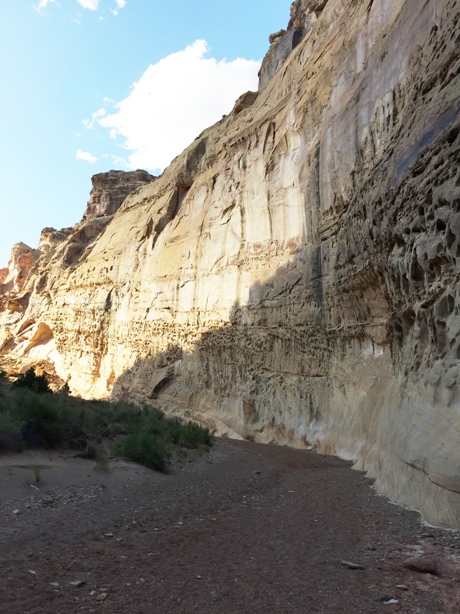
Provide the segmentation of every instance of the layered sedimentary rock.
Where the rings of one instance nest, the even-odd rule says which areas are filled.
[[[92,177],[92,189],[82,221],[74,226],[57,230],[48,226],[42,230],[38,247],[36,251],[22,243],[14,245],[8,267],[0,270],[0,315],[0,349],[3,367],[17,372],[26,370],[32,364],[39,365],[40,370],[45,370],[53,382],[63,381],[56,372],[54,363],[60,361],[60,355],[57,351],[53,332],[48,324],[43,321],[41,317],[27,317],[30,298],[45,292],[52,301],[52,295],[48,290],[49,270],[59,271],[62,267],[76,267],[80,258],[88,255],[99,236],[113,218],[113,214],[118,210],[128,194],[132,193],[156,178],[145,171],[138,170],[133,172],[117,171],[97,174]],[[21,292],[28,276],[28,286]]]
[[[32,347],[37,356],[52,345],[56,370],[74,392],[84,396],[122,398],[154,403],[170,412],[197,419],[221,432],[264,441],[305,445],[349,458],[377,479],[377,487],[395,500],[418,508],[431,523],[460,526],[460,328],[459,267],[460,251],[459,0],[328,0],[296,0],[287,32],[273,36],[258,95],[250,95],[219,123],[204,132],[158,178],[131,195],[86,246],[75,234],[88,232],[83,222],[35,271],[23,289],[29,296],[26,310],[7,326],[9,340],[2,351],[25,361],[31,350],[23,341],[28,326],[46,326],[50,336]],[[273,49],[287,34],[303,30],[297,45]]]
[[[100,217],[115,214],[127,196],[147,183],[153,181],[156,177],[143,170],[138,170],[130,172],[110,170],[109,172],[96,174],[92,178],[92,189],[85,213],[83,219],[87,220],[96,217]]]

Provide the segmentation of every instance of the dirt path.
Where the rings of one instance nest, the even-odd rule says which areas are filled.
[[[460,534],[424,527],[416,514],[393,505],[373,491],[369,481],[343,461],[309,452],[245,442],[218,441],[212,452],[166,476],[120,461],[112,462],[110,473],[95,471],[93,462],[55,456],[8,458],[8,466],[0,466],[0,612],[10,614],[43,614],[88,612],[118,614],[214,613],[218,614],[279,613],[371,614],[381,612],[429,614],[460,612]],[[416,573],[402,564],[413,553],[429,554],[439,565],[439,575]],[[340,564],[343,559],[363,565],[365,570],[352,570]],[[34,465],[37,469],[10,465]]]

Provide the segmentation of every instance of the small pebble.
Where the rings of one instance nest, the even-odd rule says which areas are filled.
[[[421,573],[427,573],[437,575],[438,571],[437,565],[435,561],[428,557],[418,556],[414,556],[409,558],[404,562],[404,566],[409,569]]]
[[[340,563],[343,566],[348,568],[352,570],[364,570],[365,568],[363,565],[349,561],[345,560],[341,560]]]
[[[385,595],[382,596],[375,600],[382,603],[386,605],[389,604],[396,604],[399,602],[391,596]]]

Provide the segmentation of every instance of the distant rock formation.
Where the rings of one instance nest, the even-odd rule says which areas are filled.
[[[57,230],[51,227],[45,227],[41,232],[38,248],[39,254],[44,254],[49,251],[55,249],[58,244],[63,242],[72,232],[73,227],[64,228],[60,230]]]
[[[0,352],[19,364],[47,356],[72,391],[87,397],[122,399],[153,403],[170,413],[197,420],[222,433],[262,441],[310,447],[350,459],[376,479],[376,486],[396,501],[416,507],[433,524],[460,526],[460,61],[460,0],[327,0],[295,0],[287,30],[275,34],[262,68],[260,92],[240,98],[232,112],[202,134],[155,180],[129,194],[113,216],[96,202],[72,232],[37,262],[18,297],[26,305],[23,311],[0,315]]]
[[[0,269],[0,313],[3,312],[3,328],[0,327],[0,357],[3,353],[3,363],[9,370],[14,365],[20,369],[21,361],[14,361],[14,356],[21,355],[25,357],[24,365],[39,364],[53,380],[60,379],[55,370],[60,363],[60,356],[56,349],[53,331],[46,322],[32,317],[21,320],[24,313],[28,310],[30,301],[39,296],[46,288],[49,270],[56,266],[75,266],[83,256],[88,256],[96,240],[112,219],[114,214],[121,206],[127,195],[156,178],[145,171],[138,170],[133,172],[111,171],[92,176],[93,187],[85,214],[82,221],[74,226],[57,230],[51,227],[44,228],[41,233],[38,249],[34,250],[22,243],[16,244],[13,248],[8,268]],[[29,277],[29,285],[26,291],[22,292],[24,284]]]
[[[115,214],[127,196],[137,189],[154,180],[156,177],[143,170],[138,170],[130,172],[111,170],[111,171],[97,174],[92,177],[92,190],[83,219],[88,220],[96,217],[100,217]]]
[[[29,274],[31,268],[39,255],[39,251],[31,248],[23,243],[16,243],[12,249],[10,259],[6,268],[0,269],[0,296],[8,294],[11,292],[20,292]]]

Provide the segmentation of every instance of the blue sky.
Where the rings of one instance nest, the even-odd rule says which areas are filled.
[[[236,98],[249,89],[256,89],[258,64],[268,49],[268,34],[287,26],[291,0],[55,0],[7,0],[0,5],[0,74],[2,94],[0,98],[0,211],[0,268],[7,264],[12,245],[20,240],[36,248],[41,228],[48,226],[59,228],[72,225],[81,219],[89,196],[92,175],[112,169],[144,168],[156,174],[205,128],[230,111]]]

